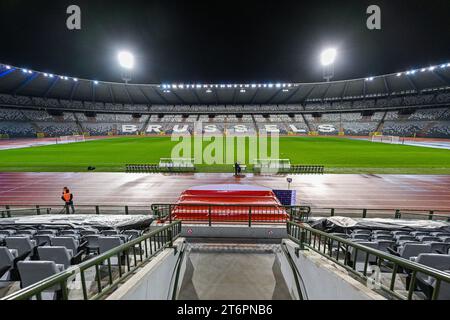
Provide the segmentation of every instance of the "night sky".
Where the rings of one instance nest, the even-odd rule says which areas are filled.
[[[377,0],[301,1],[229,0],[225,1],[185,0],[138,1],[60,0],[0,0],[0,62],[18,66],[70,76],[108,81],[121,81],[115,55],[119,49],[128,49],[135,53],[137,66],[133,76],[133,83],[200,82],[204,83],[265,82],[306,82],[323,80],[318,56],[321,50],[330,46],[338,48],[335,80],[363,77],[406,70],[450,61],[450,0]],[[82,13],[82,28],[79,32],[66,29],[66,8],[71,4],[80,5]],[[381,30],[370,31],[366,27],[366,7],[374,3],[381,7]]]

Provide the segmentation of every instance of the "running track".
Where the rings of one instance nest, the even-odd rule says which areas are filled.
[[[152,203],[170,203],[175,201],[184,189],[197,185],[235,183],[259,185],[274,188],[287,188],[286,176],[255,176],[251,173],[242,178],[236,178],[231,174],[204,173],[172,175],[156,174],[96,173],[0,173],[0,205],[61,205],[60,195],[63,186],[68,186],[74,194],[75,204],[124,205],[148,205]],[[417,209],[450,210],[450,175],[337,175],[325,174],[327,175],[293,175],[291,187],[297,190],[298,203],[306,203],[316,207],[346,207]]]

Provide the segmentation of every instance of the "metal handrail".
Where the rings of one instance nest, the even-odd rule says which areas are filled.
[[[62,295],[62,300],[69,300],[68,286],[73,277],[80,273],[83,296],[84,300],[93,300],[101,298],[116,288],[118,284],[131,274],[138,268],[164,249],[173,246],[173,241],[178,238],[181,232],[181,222],[177,221],[148,233],[114,248],[77,265],[72,266],[61,272],[49,277],[0,299],[1,300],[24,300],[34,297],[38,300],[42,300],[42,293],[50,289],[55,286],[60,286]],[[94,266],[95,272],[98,292],[90,297],[87,287],[85,275],[85,271]],[[105,265],[107,261],[108,275],[108,283],[103,287],[100,276],[100,267]],[[119,276],[115,280],[113,279],[111,258],[118,258]],[[134,264],[132,265],[130,260],[130,250],[134,258]],[[122,272],[122,265],[121,260],[123,256],[126,261]]]
[[[12,217],[10,213],[19,212],[29,211],[37,213],[36,214],[36,215],[40,215],[41,214],[41,210],[47,212],[45,213],[50,214],[51,210],[51,208],[49,207],[42,207],[38,205],[34,206],[36,207],[30,208],[19,208],[11,209],[10,206],[6,206],[6,208],[4,209],[0,209],[0,216],[1,218]]]
[[[418,273],[422,273],[435,279],[436,283],[432,296],[433,300],[438,298],[442,281],[450,284],[450,274],[444,272],[418,263],[377,250],[313,228],[305,224],[300,224],[289,221],[287,225],[288,238],[299,244],[299,249],[309,248],[336,263],[342,267],[365,280],[368,280],[367,271],[369,263],[369,255],[377,257],[377,265],[381,266],[383,262],[388,262],[382,265],[385,267],[392,266],[392,273],[389,287],[379,283],[380,289],[400,299],[404,299],[411,300],[415,286]],[[396,292],[394,286],[399,267],[411,271],[411,280],[408,290],[408,294],[406,297]],[[365,256],[364,267],[362,272],[356,270],[356,262],[351,266],[348,265],[348,258],[349,248],[355,249],[355,260],[358,255],[358,251],[362,252]],[[333,255],[332,248],[335,241],[337,245],[336,259]],[[339,259],[341,248],[343,254],[344,262],[340,261]]]

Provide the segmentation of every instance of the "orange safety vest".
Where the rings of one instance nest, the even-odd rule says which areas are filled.
[[[69,202],[70,200],[70,195],[72,194],[68,193],[63,193],[63,197],[66,202]]]

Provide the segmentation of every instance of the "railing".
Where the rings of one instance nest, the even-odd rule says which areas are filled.
[[[66,270],[45,279],[5,297],[1,300],[16,300],[34,299],[41,300],[43,293],[58,290],[60,299],[65,300],[73,299],[80,300],[100,299],[116,288],[119,282],[123,281],[137,269],[161,251],[165,249],[173,246],[173,241],[178,238],[181,232],[181,222],[177,221],[153,231],[145,234],[140,237],[135,239],[92,258],[80,264],[70,267]]]
[[[412,209],[390,208],[385,208],[381,209],[375,208],[355,208],[349,207],[331,208],[322,208],[312,207],[311,209],[312,215],[317,217],[324,216],[342,216],[356,218],[384,218],[405,219],[418,217],[430,220],[443,220],[450,221],[450,210],[428,210]]]
[[[151,209],[150,206],[134,205],[99,205],[94,204],[90,205],[75,205],[75,213],[78,214],[98,214],[96,215],[121,214],[129,215],[138,214],[142,214],[147,215],[151,213]],[[15,205],[7,205],[0,209],[1,217],[8,217],[47,214],[73,214],[70,208],[63,205],[38,205],[34,206],[30,205],[22,205],[19,204]]]
[[[254,223],[284,223],[290,219],[298,221],[302,221],[306,220],[310,212],[310,207],[304,206],[288,206],[266,205],[230,204],[153,204],[151,207],[153,215],[162,221],[167,221],[171,222],[175,220],[181,220],[185,222],[198,223],[206,223],[210,226],[215,223],[244,223],[250,226]]]
[[[435,279],[435,284],[431,299],[438,299],[442,282],[450,284],[450,274],[398,257],[389,254],[327,233],[313,228],[307,225],[294,223],[289,221],[287,225],[288,238],[299,244],[299,250],[310,249],[318,253],[332,261],[366,281],[373,281],[373,278],[368,274],[369,270],[370,262],[376,260],[375,265],[380,268],[391,270],[389,284],[388,286],[380,282],[375,284],[381,291],[391,296],[401,299],[412,300],[418,277],[422,277],[424,275]],[[395,285],[399,273],[401,269],[406,270],[410,278],[409,284],[406,288],[407,294],[403,295]],[[364,263],[357,268],[358,253],[362,255]]]
[[[311,207],[308,215],[316,217],[342,216],[356,218],[381,218],[408,219],[412,218],[445,221],[450,221],[450,210],[427,210],[392,208],[375,209],[371,208],[333,207],[325,208],[315,207]],[[150,206],[136,205],[93,205],[75,205],[76,213],[85,214],[123,214],[127,215],[138,214],[155,214],[155,210],[162,213],[166,217],[171,210],[168,206],[176,206],[176,204],[155,204]],[[21,205],[7,205],[0,209],[0,217],[22,216],[26,215],[43,214],[71,214],[66,211],[70,208],[66,208],[62,205],[37,205],[33,206]],[[296,208],[309,208],[309,206],[291,206],[285,208],[288,213],[293,215],[293,220],[299,220],[303,219],[302,210],[296,210]],[[234,206],[249,207],[244,205],[232,205]],[[242,218],[238,221],[242,222]]]
[[[38,215],[43,214],[50,214],[51,212],[51,208],[49,207],[42,207],[38,205],[37,205],[32,208],[17,208],[11,209],[11,207],[9,206],[5,206],[5,209],[0,209],[0,216],[1,218],[12,217],[13,214],[15,216],[20,215],[25,215],[34,214]]]

